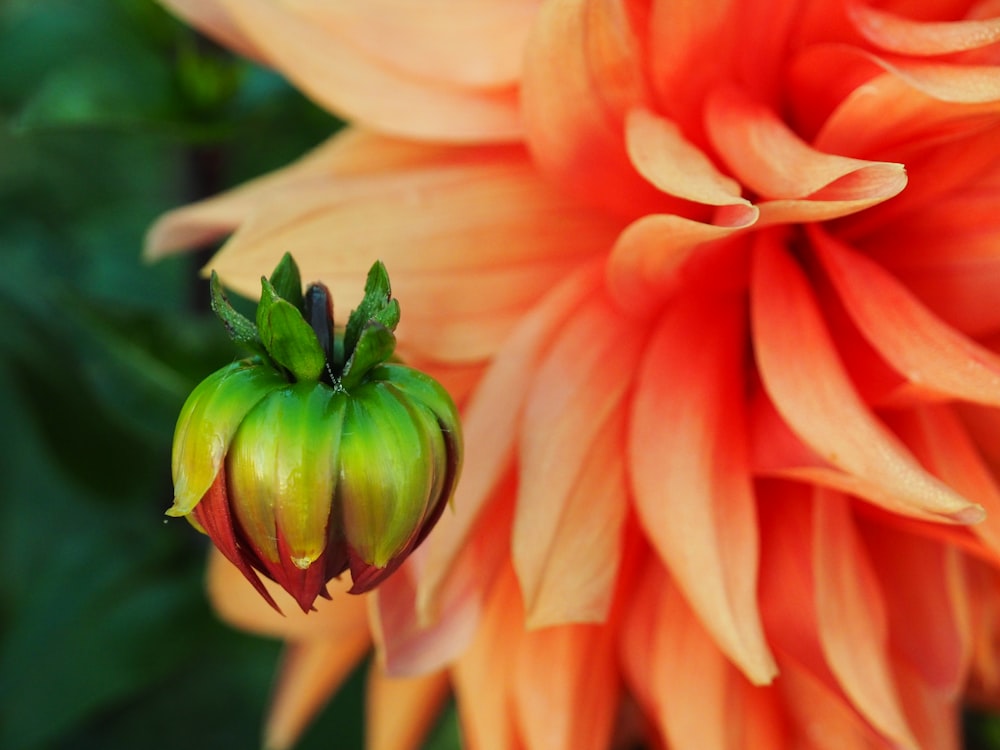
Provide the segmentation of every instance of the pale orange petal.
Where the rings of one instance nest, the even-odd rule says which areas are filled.
[[[331,36],[330,30],[270,0],[221,0],[246,37],[265,55],[269,63],[279,69],[304,92],[326,107],[382,132],[423,139],[457,141],[494,141],[515,139],[520,132],[514,87],[481,90],[469,89],[419,79],[353,48],[348,39]]]
[[[364,275],[373,261],[380,258],[392,275],[394,296],[400,299],[404,314],[398,332],[401,343],[423,357],[466,363],[493,355],[529,306],[585,260],[606,248],[618,230],[617,222],[588,211],[540,179],[522,151],[511,151],[470,164],[447,162],[430,167],[321,185],[313,182],[296,191],[284,191],[282,203],[246,221],[211,263],[224,282],[246,295],[258,294],[260,268],[273,268],[287,248],[293,248],[305,279],[321,279],[328,285],[339,309],[351,309],[360,299]],[[563,231],[578,238],[572,243],[562,241]]]
[[[898,193],[906,183],[902,165],[860,160],[817,151],[804,142],[767,107],[753,102],[734,89],[723,88],[709,97],[706,116],[710,137],[729,168],[743,183],[765,198],[774,199],[800,199],[808,197],[816,201],[884,200]]]
[[[822,71],[834,68],[847,71],[853,69],[856,76],[861,70],[868,69],[868,77],[875,77],[880,69],[897,77],[913,88],[941,101],[968,104],[982,104],[1000,99],[1000,79],[995,65],[974,65],[918,59],[890,54],[874,54],[856,47],[844,45],[831,44],[812,46],[796,59],[795,66],[798,70],[812,69],[816,71]]]
[[[903,712],[893,677],[888,650],[888,628],[885,607],[872,564],[861,545],[846,497],[818,489],[813,522],[813,558],[818,635],[830,668],[858,710],[877,728],[902,748],[917,748],[918,744]]]
[[[1000,41],[1000,19],[974,19],[955,21],[930,22],[914,20],[876,8],[858,0],[851,0],[847,5],[848,12],[855,26],[870,43],[886,51],[909,55],[940,55],[982,47]]]
[[[899,372],[912,383],[957,398],[1000,406],[1000,358],[948,326],[935,316],[900,283],[879,266],[822,231],[810,231],[810,238],[853,321],[876,350]]]
[[[494,586],[482,623],[473,642],[452,669],[452,677],[464,739],[474,750],[517,750],[521,745],[513,714],[512,680],[523,631],[523,613],[513,571],[508,568]]]
[[[416,750],[421,747],[429,729],[433,726],[449,692],[449,680],[446,672],[436,672],[415,677],[403,678],[388,677],[375,667],[368,671],[365,706],[366,718],[366,750]]]
[[[655,633],[649,658],[653,673],[647,676],[654,686],[659,716],[669,747],[721,750],[727,747],[727,732],[740,720],[733,713],[728,694],[732,667],[686,603],[679,590],[663,575],[659,589]]]
[[[268,750],[290,750],[310,722],[362,658],[369,646],[368,634],[363,632],[351,637],[312,639],[292,643],[286,649],[271,701],[271,706],[264,728],[264,747]]]
[[[623,403],[645,339],[645,327],[624,316],[604,295],[598,294],[577,309],[564,326],[535,373],[522,418],[519,459],[520,479],[512,542],[513,561],[522,590],[529,625],[533,627],[573,621],[603,621],[610,605],[621,551],[621,527],[627,504],[621,448],[625,409]]]
[[[389,676],[406,676],[424,673],[444,667],[462,651],[472,638],[480,617],[480,599],[471,592],[445,603],[433,624],[424,624],[419,621],[416,610],[416,561],[412,555],[410,560],[376,589],[369,599],[369,615],[379,664]],[[423,550],[417,550],[416,556],[425,554]]]
[[[926,472],[900,442],[872,413],[860,399],[838,357],[805,276],[772,235],[762,235],[755,250],[751,299],[754,348],[764,386],[778,411],[794,432],[828,463],[884,490],[887,494],[895,497],[909,515],[970,523],[983,519],[984,511]]]
[[[619,698],[617,667],[611,629],[595,625],[565,625],[530,632],[525,635],[519,648],[513,678],[513,703],[524,744],[531,750],[606,750],[609,746]]]
[[[971,640],[969,636],[969,617],[963,559],[954,548],[882,525],[865,524],[860,526],[867,554],[885,595],[884,600],[893,653],[899,656],[895,661],[905,661],[914,671],[913,677],[933,688],[943,696],[957,698],[966,681],[971,655]]]
[[[262,578],[263,583],[285,614],[280,614],[267,604],[237,569],[213,548],[209,557],[207,587],[215,610],[222,619],[239,629],[294,641],[310,639],[353,640],[356,635],[362,636],[366,644],[370,641],[365,597],[346,594],[352,583],[348,576],[330,581],[331,600],[320,598],[315,601],[316,612],[304,613],[291,596],[272,581]]]
[[[622,1],[555,0],[541,5],[527,48],[521,95],[527,141],[541,169],[554,176],[567,189],[632,215],[643,206],[662,206],[662,196],[637,174],[627,159],[622,140],[621,122],[627,108],[648,100],[638,40]]]
[[[444,149],[380,136],[358,128],[346,128],[287,166],[247,182],[231,190],[205,200],[167,212],[157,219],[147,233],[144,254],[150,260],[212,242],[233,231],[244,221],[260,211],[270,211],[284,204],[283,196],[287,191],[300,192],[304,183],[314,194],[328,185],[334,191],[348,190],[350,185],[332,179],[380,173],[393,169],[407,169],[434,162],[444,157]]]
[[[632,163],[644,178],[661,191],[679,198],[714,206],[741,204],[749,207],[750,202],[741,196],[741,187],[738,182],[718,171],[707,155],[686,138],[677,123],[638,106],[627,113],[625,121],[626,148]]]
[[[455,512],[446,512],[427,542],[427,560],[418,585],[418,608],[424,620],[432,619],[437,608],[440,589],[464,547],[488,499],[513,460],[522,404],[538,364],[560,327],[572,312],[600,283],[600,268],[582,269],[552,291],[539,306],[523,317],[518,326],[499,352],[464,410],[463,423],[466,448],[462,480],[457,489],[453,503]]]
[[[452,0],[423,0],[418,4],[405,0],[372,0],[332,3],[327,0],[285,0],[285,5],[328,32],[332,42],[345,42],[389,67],[404,71],[415,78],[444,81],[467,87],[494,88],[516,84],[520,70],[526,38],[540,0],[465,0],[457,3]]]
[[[776,672],[773,659],[763,637],[756,601],[758,538],[754,499],[747,462],[746,437],[742,412],[743,386],[740,343],[745,333],[740,300],[719,299],[695,292],[677,298],[660,321],[644,356],[633,402],[629,445],[636,507],[645,531],[704,624],[726,654],[756,683],[770,682]]]
[[[618,303],[625,309],[640,313],[650,313],[661,305],[664,298],[669,297],[681,283],[689,261],[704,253],[706,244],[724,240],[740,233],[757,222],[759,213],[757,207],[736,207],[720,210],[717,223],[705,223],[671,214],[649,214],[630,224],[615,241],[607,266],[608,287]]]

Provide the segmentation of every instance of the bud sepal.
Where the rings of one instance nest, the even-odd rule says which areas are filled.
[[[370,590],[391,574],[428,535],[453,494],[463,460],[460,415],[446,390],[428,375],[398,363],[390,363],[400,311],[383,264],[375,263],[368,275],[364,298],[341,331],[335,327],[329,293],[322,284],[311,285],[303,295],[298,268],[287,254],[269,279],[262,279],[262,296],[253,322],[230,305],[213,273],[212,305],[234,340],[255,355],[214,372],[194,390],[182,409],[175,434],[173,461],[175,500],[168,514],[186,516],[236,565],[271,605],[276,606],[258,575],[277,581],[308,612],[317,596],[327,596],[326,582],[350,570],[353,594]]]

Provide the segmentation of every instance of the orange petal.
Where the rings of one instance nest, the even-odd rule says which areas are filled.
[[[779,413],[797,435],[831,465],[881,489],[886,495],[896,498],[896,508],[912,516],[969,523],[983,519],[983,507],[970,502],[927,472],[861,401],[839,359],[806,278],[773,235],[760,235],[756,249],[751,293],[754,348],[763,384]]]
[[[519,736],[514,722],[511,689],[513,682],[513,669],[523,635],[523,615],[513,571],[508,568],[494,586],[481,625],[473,642],[457,662],[452,671],[452,676],[463,734],[470,747],[480,750],[515,750],[521,746]]]
[[[713,206],[740,205],[749,206],[750,202],[741,197],[741,187],[738,182],[718,171],[704,152],[688,140],[676,123],[641,107],[636,107],[627,113],[625,121],[626,145],[630,159],[640,174],[661,191],[679,198]]]
[[[493,141],[515,139],[520,132],[514,88],[474,90],[426,81],[394,68],[386,61],[374,59],[352,47],[349,39],[332,35],[329,30],[311,19],[269,0],[221,0],[245,37],[296,85],[324,106],[383,132],[422,139],[453,141]]]
[[[730,681],[734,676],[732,667],[686,603],[683,596],[665,574],[647,570],[647,576],[653,580],[641,590],[642,596],[651,598],[655,603],[655,614],[652,624],[651,642],[647,645],[645,681],[651,686],[656,718],[661,725],[667,743],[670,747],[718,750],[728,747],[726,737],[740,721],[730,701]]]
[[[813,562],[816,591],[815,600],[819,638],[830,668],[857,709],[876,727],[900,747],[917,749],[918,745],[903,712],[893,677],[888,650],[888,632],[886,611],[873,566],[860,543],[845,497],[817,489],[813,520]]]
[[[815,147],[831,153],[840,153],[862,158],[885,152],[905,144],[924,143],[937,145],[942,141],[966,132],[972,132],[992,126],[1000,113],[1000,101],[958,105],[941,101],[915,89],[891,73],[877,75],[844,96],[824,123],[814,142]]]
[[[628,319],[603,295],[599,294],[577,309],[561,330],[538,369],[531,384],[520,430],[520,482],[513,530],[512,553],[525,604],[529,626],[534,627],[565,622],[603,622],[610,605],[621,552],[621,530],[627,504],[622,453],[623,404],[645,337],[645,327]]]
[[[719,224],[701,222],[671,214],[649,214],[635,221],[622,232],[614,244],[607,266],[608,287],[618,303],[624,308],[639,314],[653,312],[682,283],[684,270],[697,255],[704,254],[705,245],[736,235],[756,223],[759,213],[757,207],[735,207],[721,210],[717,218]]]
[[[949,396],[1000,407],[1000,358],[948,326],[935,316],[900,283],[876,264],[819,230],[810,231],[810,238],[853,321],[876,350],[899,372],[911,382]]]
[[[740,29],[736,21],[740,13],[740,3],[729,0],[659,0],[652,4],[649,13],[649,44],[648,61],[650,78],[658,96],[658,106],[683,125],[690,126],[700,120],[705,93],[730,77],[734,63],[733,51],[741,47],[741,34],[751,33],[748,25]],[[775,8],[774,16],[782,13]],[[712,54],[705,54],[705,50],[712,50]]]
[[[697,292],[678,297],[660,320],[641,367],[632,408],[629,443],[636,508],[645,531],[706,628],[729,656],[755,684],[769,682],[776,672],[773,660],[763,636],[756,600],[758,543],[755,503],[748,470],[743,411],[742,343],[746,332],[740,302],[716,298]]]
[[[403,678],[388,677],[375,667],[368,671],[365,706],[366,716],[366,750],[417,750],[421,747],[429,729],[433,726],[450,689],[447,672],[436,672],[415,677]]]
[[[218,615],[229,624],[247,631],[289,640],[324,639],[353,641],[356,635],[361,635],[367,644],[369,640],[367,612],[364,597],[345,594],[352,584],[349,578],[331,580],[328,585],[332,600],[316,599],[314,612],[303,613],[291,596],[276,584],[268,579],[261,579],[284,613],[280,614],[265,602],[236,568],[213,548],[209,557],[207,586],[212,603]]]
[[[616,661],[611,629],[605,626],[587,625],[564,625],[526,633],[519,648],[513,678],[513,705],[525,745],[532,750],[605,750],[609,745],[620,696]]]
[[[630,214],[662,203],[662,196],[638,176],[626,157],[620,125],[627,109],[648,100],[638,38],[633,29],[624,1],[556,0],[542,4],[528,42],[521,93],[527,141],[540,167],[571,191]]]
[[[438,608],[440,591],[491,495],[513,459],[522,406],[539,361],[565,320],[599,284],[599,267],[590,267],[579,271],[549,293],[540,305],[524,317],[497,355],[478,388],[464,409],[463,424],[466,448],[462,479],[456,491],[453,514],[446,512],[425,545],[428,551],[426,565],[418,583],[418,608],[424,620],[433,619],[433,613]]]
[[[480,599],[470,593],[446,603],[433,624],[420,624],[415,608],[416,598],[416,586],[413,576],[418,575],[412,557],[404,566],[377,588],[369,602],[370,619],[380,667],[390,676],[406,676],[424,673],[444,667],[462,651],[472,638],[480,616]]]
[[[877,750],[886,746],[885,740],[877,735],[867,722],[858,715],[839,693],[794,659],[783,656],[780,661],[782,678],[776,685],[783,695],[787,713],[797,732],[796,742],[792,746],[804,750]]]
[[[310,722],[362,658],[369,645],[367,633],[358,633],[351,637],[336,639],[312,639],[296,642],[287,647],[272,697],[270,710],[264,728],[264,747],[268,750],[290,750]]]
[[[895,678],[903,705],[905,709],[920,748],[933,748],[937,750],[959,750],[964,746],[962,742],[961,714],[957,697],[949,692],[939,690],[938,686],[927,683],[922,675],[916,672],[905,662],[894,662]]]
[[[915,670],[914,678],[952,699],[957,699],[967,678],[971,652],[968,605],[963,563],[960,553],[952,547],[883,526],[865,524],[860,527],[865,541],[865,549],[884,595],[884,601],[893,653]]]
[[[714,92],[708,101],[706,117],[710,137],[727,165],[743,183],[764,197],[772,199],[801,199],[809,197],[819,201],[873,201],[884,200],[898,193],[906,183],[902,165],[861,160],[819,152],[807,145],[767,107],[753,102],[732,88],[725,88]]]
[[[964,496],[976,498],[986,511],[986,519],[967,528],[994,551],[1000,552],[1000,491],[994,471],[983,459],[978,446],[951,406],[941,405],[925,405],[898,414],[892,424],[898,434],[902,437],[925,466]]]
[[[847,9],[856,29],[872,44],[886,51],[909,55],[927,56],[947,54],[987,46],[1000,40],[1000,18],[931,22],[914,20],[876,8],[858,0],[847,2]]]

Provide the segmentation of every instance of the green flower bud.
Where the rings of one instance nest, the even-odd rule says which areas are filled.
[[[185,516],[211,539],[273,606],[258,573],[278,582],[308,612],[317,596],[327,596],[326,582],[350,569],[354,594],[370,590],[393,572],[428,534],[451,497],[460,472],[462,444],[458,412],[448,393],[433,378],[403,365],[384,363],[393,351],[400,306],[391,296],[388,277],[380,262],[369,273],[365,297],[342,332],[334,328],[329,294],[321,284],[312,285],[303,296],[295,262],[287,254],[270,279],[262,279],[263,293],[254,323],[232,309],[213,276],[213,306],[234,339],[257,355],[219,370],[198,386],[182,408],[175,435],[173,457],[175,500],[168,514]]]

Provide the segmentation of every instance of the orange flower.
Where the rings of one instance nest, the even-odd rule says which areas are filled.
[[[603,748],[628,737],[671,748],[954,748],[963,693],[994,701],[1000,693],[1000,447],[1000,210],[1000,5],[996,1],[870,4],[858,0],[663,2],[591,0],[406,4],[385,0],[335,4],[265,0],[170,1],[220,39],[280,69],[317,99],[359,124],[285,170],[162,218],[149,235],[153,256],[234,232],[212,267],[246,293],[287,249],[346,302],[374,258],[385,261],[405,311],[399,350],[443,380],[463,407],[468,457],[454,507],[415,558],[371,597],[368,617],[383,666],[400,675],[448,668],[466,738],[476,748]],[[274,708],[275,746],[283,746],[365,645],[359,614],[337,597],[317,618],[352,623],[357,642],[287,622],[280,630],[293,644]],[[444,688],[434,676],[412,683],[373,682],[375,711],[390,685],[408,697],[414,733]],[[217,607],[234,621],[254,628],[237,589],[220,570],[212,578]]]

